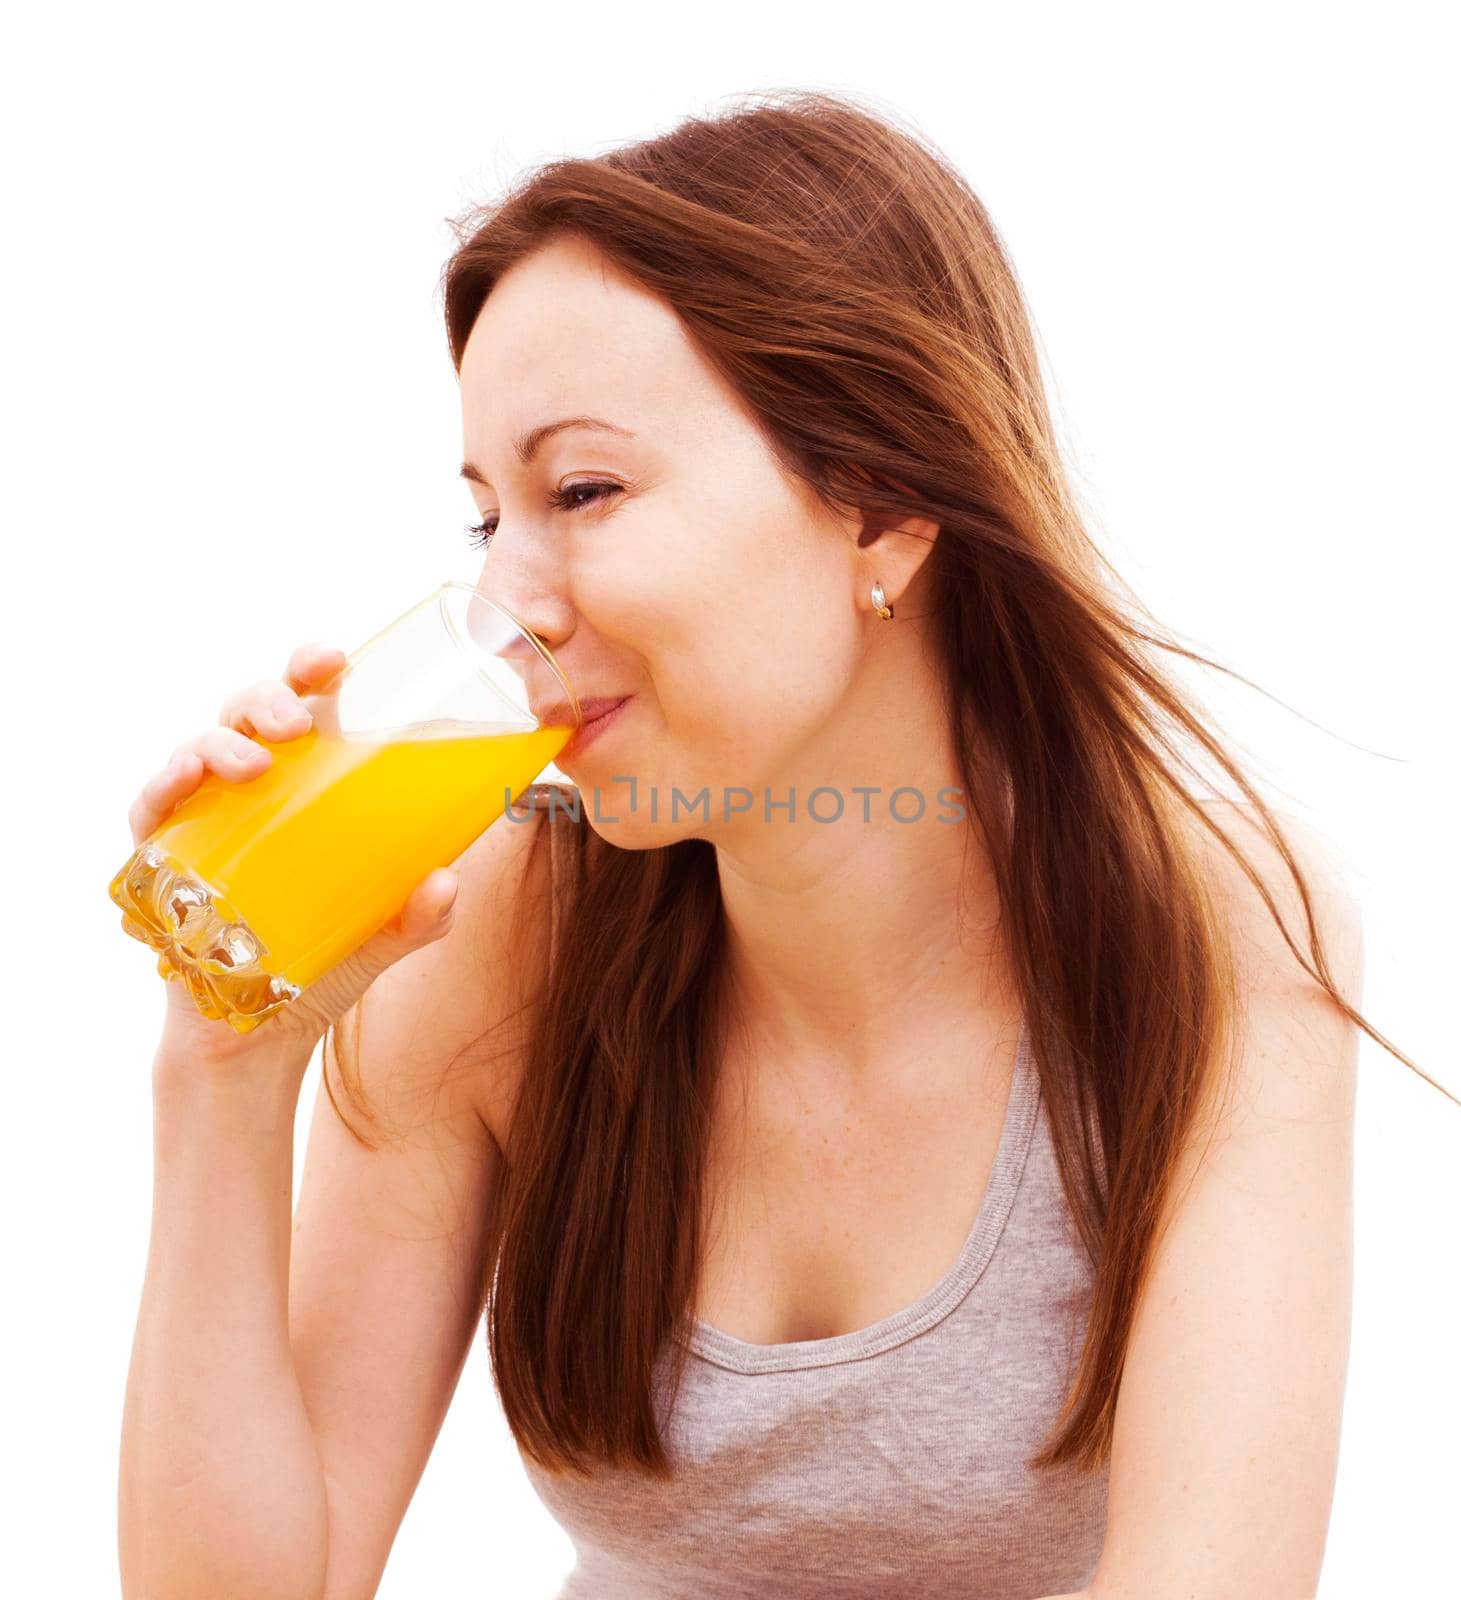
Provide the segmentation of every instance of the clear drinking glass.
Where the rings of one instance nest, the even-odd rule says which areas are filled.
[[[166,979],[185,982],[199,1011],[245,1034],[362,944],[399,910],[416,884],[435,867],[448,865],[505,811],[562,750],[582,721],[577,695],[545,645],[505,610],[466,582],[446,581],[348,656],[345,666],[320,690],[303,696],[314,722],[304,735],[283,742],[261,739],[273,756],[266,771],[241,784],[211,773],[130,856],[108,885],[126,932],[158,952],[157,970]]]

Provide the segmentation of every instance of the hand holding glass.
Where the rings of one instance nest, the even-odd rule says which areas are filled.
[[[545,646],[511,615],[468,583],[446,582],[347,657],[345,666],[317,692],[303,696],[313,723],[298,739],[260,740],[272,754],[268,767],[244,783],[228,783],[212,772],[133,852],[108,885],[126,931],[158,952],[158,973],[186,985],[199,1012],[248,1033],[362,944],[396,913],[421,878],[462,854],[561,752],[582,720],[575,692]]]

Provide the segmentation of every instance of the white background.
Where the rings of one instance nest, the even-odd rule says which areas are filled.
[[[295,643],[318,637],[349,648],[444,576],[472,576],[458,404],[436,289],[453,216],[544,157],[601,152],[762,87],[807,86],[870,95],[911,118],[967,173],[1008,242],[1032,308],[1078,486],[1106,548],[1166,624],[1294,709],[1207,672],[1191,678],[1284,803],[1335,841],[1365,907],[1368,1018],[1457,1093],[1453,982],[1458,952],[1454,664],[1456,302],[1454,58],[1437,35],[1443,9],[1423,6],[899,6],[890,13],[774,6],[521,8],[480,5],[412,8],[49,7],[10,27],[0,108],[7,156],[4,373],[8,884],[7,1393],[7,1591],[29,1595],[114,1595],[116,1458],[124,1384],[148,1238],[151,1170],[149,1067],[163,1000],[148,954],[123,936],[104,886],[130,848],[124,813],[137,788],[235,687],[280,670]],[[1368,1039],[1361,1042],[1354,1345],[1323,1598],[1449,1592],[1458,1490],[1461,1111]],[[388,1597],[550,1596],[572,1559],[568,1542],[533,1495],[497,1411],[480,1337],[379,1592]],[[301,1096],[298,1163],[318,1066]]]

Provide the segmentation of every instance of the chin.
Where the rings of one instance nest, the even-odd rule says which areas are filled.
[[[592,828],[606,842],[627,849],[639,850],[656,848],[707,834],[714,826],[714,814],[707,818],[705,805],[695,809],[673,798],[674,784],[647,782],[636,773],[634,781],[612,781],[615,770],[611,762],[608,776],[591,775],[587,769],[600,763],[585,761],[571,776],[581,825]]]

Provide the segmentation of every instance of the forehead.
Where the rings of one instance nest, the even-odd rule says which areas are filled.
[[[674,311],[582,241],[559,240],[541,248],[505,273],[482,305],[464,351],[460,372],[464,418],[469,443],[476,428],[500,430],[501,438],[557,415],[587,412],[604,416],[632,429],[657,428],[719,399],[716,376],[692,345]]]

